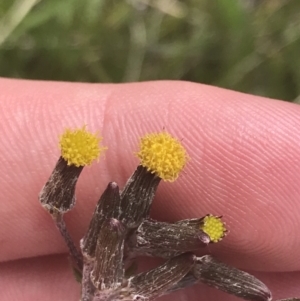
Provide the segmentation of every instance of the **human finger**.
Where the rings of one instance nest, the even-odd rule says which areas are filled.
[[[67,127],[77,127],[87,123],[90,130],[99,130],[104,136],[104,144],[110,148],[100,163],[84,170],[77,188],[78,201],[76,207],[67,217],[71,231],[77,241],[83,236],[96,202],[108,181],[115,180],[122,186],[138,164],[138,160],[132,154],[136,149],[140,135],[165,128],[175,136],[182,139],[191,159],[181,177],[174,183],[163,183],[158,191],[153,210],[154,216],[164,220],[173,220],[204,215],[209,212],[218,215],[223,215],[231,234],[218,246],[209,249],[226,261],[242,267],[264,270],[296,270],[300,268],[300,259],[296,250],[300,247],[300,236],[293,231],[300,226],[300,214],[298,177],[300,170],[300,162],[298,158],[299,143],[300,107],[287,103],[202,85],[182,82],[157,82],[116,85],[98,85],[2,80],[1,84],[1,117],[0,133],[2,138],[0,163],[4,172],[0,185],[3,197],[1,204],[0,239],[4,242],[0,254],[0,260],[6,260],[62,252],[66,250],[49,216],[42,209],[37,200],[37,194],[49,176],[59,155],[57,148],[57,136]]]

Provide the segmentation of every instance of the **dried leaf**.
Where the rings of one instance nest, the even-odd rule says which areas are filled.
[[[153,220],[144,220],[135,232],[135,236],[130,240],[129,246],[133,253],[142,254],[167,258],[169,258],[177,255],[204,247],[210,242],[210,237],[198,227],[192,227],[185,224],[175,223],[175,224],[160,222]]]
[[[120,198],[118,185],[114,182],[110,182],[107,187],[100,198],[100,199],[95,210],[91,221],[86,235],[84,237],[81,242],[81,246],[83,254],[87,257],[92,258],[95,256],[95,251],[99,232],[102,226],[103,227],[106,220],[112,218],[118,218],[120,211],[120,204],[121,200]]]
[[[119,220],[115,219],[110,219],[105,221],[99,233],[97,243],[95,255],[95,261],[93,269],[91,275],[91,279],[95,287],[99,290],[110,290],[118,288],[121,284],[124,277],[123,257],[124,241],[126,233],[126,230]]]
[[[64,213],[70,210],[74,207],[75,203],[75,187],[79,176],[83,168],[84,167],[77,167],[73,165],[67,165],[67,162],[61,157],[60,157],[49,179],[44,186],[41,191],[39,195],[39,199],[43,207],[52,214],[59,213]]]
[[[194,274],[190,272],[185,276],[176,284],[164,293],[164,294],[168,294],[178,290],[183,289],[187,287],[191,286],[195,284],[200,281],[193,275]]]
[[[121,200],[122,212],[120,220],[128,227],[133,228],[138,226],[143,220],[149,216],[150,208],[155,195],[155,193],[161,179],[154,174],[150,172],[143,166],[138,166],[138,167],[131,177],[130,177],[121,193]]]
[[[124,286],[118,297],[122,300],[127,301],[131,300],[135,300],[139,298],[143,300],[152,300],[162,295],[179,281],[193,268],[194,264],[194,260],[195,256],[190,253],[186,253],[168,260],[166,263],[158,267],[147,272],[141,273],[135,276],[128,279],[127,291]]]
[[[202,257],[198,257],[196,263],[195,267],[193,271],[195,277],[201,281],[201,282],[226,292],[248,300],[255,301],[267,301],[271,300],[271,293],[264,283],[259,280],[253,276],[245,272],[232,267],[218,261],[212,257],[208,255]]]

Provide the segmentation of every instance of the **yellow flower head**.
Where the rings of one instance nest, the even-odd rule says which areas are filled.
[[[149,171],[158,175],[162,179],[166,181],[172,181],[176,180],[180,172],[186,164],[188,157],[185,150],[180,142],[169,134],[165,132],[149,134],[141,138],[140,145],[140,151],[136,154],[141,161],[141,165],[145,167]]]
[[[202,231],[206,233],[210,238],[211,242],[213,242],[215,243],[221,240],[225,236],[226,232],[225,224],[222,222],[221,217],[219,217],[211,215],[206,215],[208,216],[204,217],[202,226],[200,227]]]
[[[61,156],[66,160],[68,165],[74,165],[77,167],[81,166],[90,165],[93,161],[99,157],[102,151],[106,149],[105,147],[100,147],[99,145],[102,138],[98,136],[87,131],[85,126],[80,129],[74,130],[66,129],[60,138],[60,142]]]

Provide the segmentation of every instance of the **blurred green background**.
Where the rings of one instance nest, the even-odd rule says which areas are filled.
[[[18,78],[92,82],[125,82],[161,79],[179,79],[210,84],[259,95],[300,102],[300,0],[126,0],[0,0],[0,76]]]

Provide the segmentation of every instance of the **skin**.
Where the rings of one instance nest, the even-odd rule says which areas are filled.
[[[300,295],[300,234],[300,187],[299,183],[300,167],[300,105],[249,95],[198,84],[183,82],[156,82],[125,84],[81,84],[1,79],[0,84],[0,164],[2,172],[0,183],[1,198],[0,210],[0,288],[2,301],[28,300],[79,300],[80,288],[73,278],[67,261],[66,248],[48,213],[43,210],[37,199],[37,195],[48,178],[59,156],[58,137],[66,127],[75,128],[87,124],[89,130],[98,131],[104,136],[103,144],[109,148],[99,162],[84,169],[77,186],[77,204],[74,210],[66,215],[66,221],[74,240],[78,242],[85,232],[97,200],[109,181],[116,181],[121,188],[139,163],[133,152],[137,150],[139,136],[164,129],[181,139],[191,159],[177,181],[173,183],[161,183],[153,207],[152,216],[163,221],[174,221],[185,218],[202,216],[208,213],[222,215],[230,232],[222,242],[202,250],[199,254],[212,254],[224,262],[249,271],[265,282],[273,292],[274,299]],[[202,285],[185,290],[161,299],[168,300],[208,301],[213,300],[237,300],[236,298]]]

